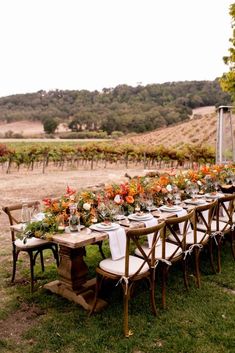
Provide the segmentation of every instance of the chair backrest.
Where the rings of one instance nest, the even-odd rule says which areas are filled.
[[[166,223],[164,221],[153,227],[144,228],[130,229],[126,232],[126,242],[125,265],[125,277],[129,278],[129,256],[132,252],[132,249],[137,248],[141,254],[143,261],[140,267],[136,269],[136,272],[130,277],[133,278],[137,276],[143,268],[147,263],[149,269],[155,267],[156,263],[156,259],[155,254],[156,245],[162,237],[162,232]],[[151,245],[146,253],[145,241],[144,241],[148,235],[151,235]],[[143,246],[145,249],[144,251]]]
[[[235,207],[235,194],[231,194],[229,195],[225,195],[222,197],[218,199],[218,204],[216,218],[216,225],[217,231],[220,231],[225,232],[230,230],[233,225],[233,218]],[[221,229],[220,224],[221,226],[220,220],[223,220],[224,224]]]
[[[166,249],[167,243],[174,244],[176,246],[167,259],[169,261],[179,254],[181,254],[185,252],[187,248],[187,236],[189,232],[192,232],[192,228],[191,226],[195,221],[195,213],[192,209],[190,212],[183,216],[179,217],[170,217],[165,220],[165,225],[163,233],[162,250],[162,259],[166,259]]]
[[[204,240],[208,239],[208,234],[210,237],[211,233],[211,224],[213,220],[216,216],[218,207],[218,202],[219,201],[215,200],[212,202],[208,203],[204,205],[196,206],[195,209],[195,226],[194,231],[195,229],[194,236],[194,243],[199,243],[197,235],[197,224],[201,224],[202,226],[200,229],[200,234],[204,233],[203,237],[200,237],[200,243],[204,243]]]
[[[22,203],[18,203],[18,204],[7,206],[2,207],[2,209],[7,215],[9,220],[10,226],[20,223],[21,223],[21,215]],[[32,212],[40,206],[40,201],[36,200],[37,201],[33,201],[27,202],[28,207],[31,208]],[[15,234],[14,230],[11,229],[12,242],[13,241],[15,240]]]

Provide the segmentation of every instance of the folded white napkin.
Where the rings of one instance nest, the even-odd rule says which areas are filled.
[[[156,226],[158,224],[158,220],[156,218],[152,218],[152,219],[144,221],[145,226],[146,228]],[[149,248],[151,248],[153,239],[153,233],[149,234],[148,233],[147,239],[148,237],[148,244]]]
[[[112,259],[113,260],[117,260],[124,257],[125,256],[126,244],[126,233],[124,229],[125,228],[120,227],[120,228],[114,230],[106,231],[109,236],[109,243]]]

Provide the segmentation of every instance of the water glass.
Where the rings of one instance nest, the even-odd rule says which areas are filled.
[[[31,223],[30,222],[30,217],[31,219],[30,210],[28,207],[28,204],[24,202],[23,204],[22,202],[21,217],[21,222],[25,224]]]

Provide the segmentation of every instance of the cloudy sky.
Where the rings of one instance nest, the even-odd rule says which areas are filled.
[[[223,63],[222,57],[227,54],[231,34],[231,19],[229,15],[229,5],[234,1],[222,0],[0,0],[0,96],[53,89],[77,89],[100,90],[105,87],[114,87],[119,84],[128,84],[134,86],[138,84],[159,83],[171,81],[198,80],[213,80],[229,69]]]

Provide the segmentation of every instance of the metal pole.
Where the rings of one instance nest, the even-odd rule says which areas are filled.
[[[219,107],[218,114],[217,131],[217,148],[216,159],[216,163],[222,163],[223,161],[223,149],[222,151],[223,145],[223,107]]]
[[[235,157],[234,144],[233,128],[232,117],[232,111],[230,108],[229,112],[230,126],[231,135],[232,147],[232,159],[233,163],[235,161]]]

